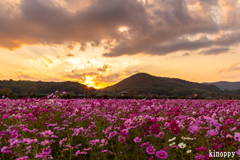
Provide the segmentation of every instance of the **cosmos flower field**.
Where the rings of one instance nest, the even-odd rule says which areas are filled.
[[[185,100],[181,99],[171,100],[166,99],[162,100],[156,99],[150,100],[90,99],[75,99],[67,100],[49,97],[49,99],[18,99],[14,100],[5,98],[0,100],[0,159],[6,160],[11,159],[23,160],[30,159],[54,159],[63,160],[67,159],[96,160],[130,160],[167,159],[172,160],[181,159],[186,160],[195,159],[197,160],[220,159],[215,157],[209,157],[209,150],[217,152],[235,152],[234,157],[229,159],[240,159],[240,101],[230,100]]]

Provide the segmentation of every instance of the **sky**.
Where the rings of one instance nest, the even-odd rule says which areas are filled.
[[[130,76],[140,72],[162,77],[178,78],[195,82],[240,81],[240,0],[0,0],[0,79],[43,81],[74,81],[94,87],[101,88],[112,85]]]

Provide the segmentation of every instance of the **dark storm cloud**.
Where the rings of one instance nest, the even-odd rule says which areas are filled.
[[[11,8],[7,10],[2,9],[0,12],[0,46],[11,50],[18,48],[25,44],[29,45],[38,44],[48,45],[59,44],[68,44],[67,48],[72,49],[77,42],[81,45],[79,49],[84,51],[89,47],[89,43],[91,47],[102,46],[105,50],[104,57],[115,57],[123,55],[132,55],[140,53],[156,55],[164,55],[178,51],[191,51],[205,48],[222,46],[228,48],[232,45],[240,42],[240,35],[238,31],[239,21],[239,14],[236,7],[230,2],[224,5],[229,5],[233,9],[226,14],[225,21],[220,24],[216,23],[210,14],[212,6],[219,7],[219,2],[216,0],[207,1],[207,0],[157,0],[142,2],[135,0],[90,0],[86,3],[74,0],[65,0],[67,6],[55,5],[49,1],[43,0],[22,0],[22,3],[18,5],[19,14],[10,14]],[[230,34],[226,34],[216,39],[209,39],[205,36],[195,40],[190,41],[187,37],[199,34],[219,34],[219,31],[224,31],[225,29],[232,32]],[[201,10],[189,10],[187,3],[195,3],[198,1],[203,9]],[[128,27],[128,31],[120,32],[118,29],[123,26]],[[111,43],[115,39],[115,46]],[[73,8],[74,12],[68,11]],[[230,20],[235,18],[234,22]],[[101,40],[105,40],[104,44]]]
[[[230,49],[228,48],[214,48],[206,50],[200,52],[199,54],[206,55],[218,55],[219,54],[228,52]]]

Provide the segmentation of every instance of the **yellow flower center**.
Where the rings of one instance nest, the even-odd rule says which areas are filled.
[[[152,151],[152,149],[149,150]]]
[[[162,152],[160,155],[163,156]]]
[[[176,130],[176,128],[173,129]]]
[[[21,158],[21,160],[24,160],[24,158]]]

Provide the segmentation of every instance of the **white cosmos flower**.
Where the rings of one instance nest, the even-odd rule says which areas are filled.
[[[192,150],[187,150],[186,152],[187,154],[192,152]]]
[[[171,146],[175,145],[175,142],[174,142],[170,144],[168,145]]]
[[[187,140],[193,140],[193,138],[187,137],[183,137]]]
[[[174,138],[167,140],[170,142],[175,140],[176,138],[177,137],[172,137]]]
[[[183,136],[182,135],[181,139],[184,140],[187,138]]]
[[[186,144],[182,143],[180,143],[178,144],[179,148],[181,148],[182,149],[186,147]]]

